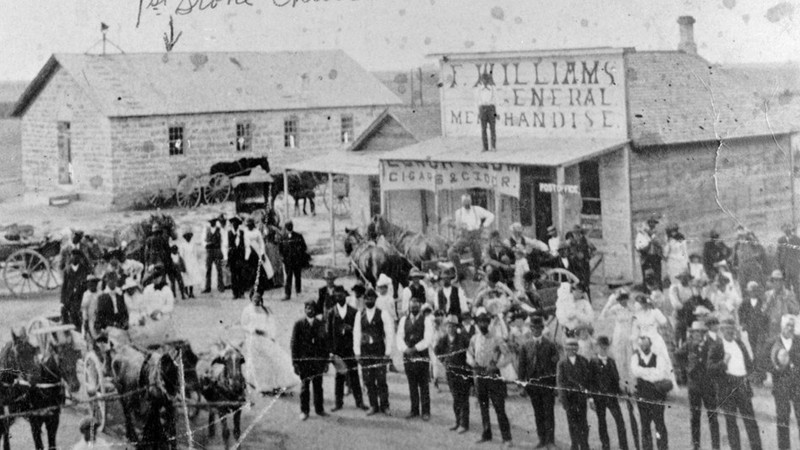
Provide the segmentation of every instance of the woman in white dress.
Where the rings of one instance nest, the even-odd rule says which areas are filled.
[[[266,395],[291,388],[300,384],[301,380],[294,372],[292,360],[289,354],[280,347],[276,340],[276,329],[274,317],[269,309],[263,305],[263,299],[259,293],[252,296],[252,302],[245,307],[241,316],[241,325],[246,332],[245,348],[245,363],[244,372],[246,380],[257,392]]]
[[[651,298],[643,294],[639,294],[636,299],[637,305],[633,313],[632,324],[629,345],[633,346],[637,343],[640,336],[647,336],[651,339],[653,353],[662,357],[666,364],[672,379],[673,385],[676,385],[676,381],[671,357],[665,340],[659,329],[669,329],[671,326],[669,321],[662,311],[654,306]]]
[[[184,286],[186,290],[186,294],[188,298],[195,298],[194,292],[194,288],[202,289],[203,284],[205,281],[202,267],[201,266],[199,255],[200,251],[197,243],[193,238],[194,234],[191,228],[186,228],[182,234],[182,238],[177,242],[178,252],[184,263],[185,271],[183,274],[184,280]]]
[[[672,284],[679,283],[678,276],[689,268],[689,261],[687,245],[684,235],[680,232],[677,224],[671,224],[666,228],[667,239],[667,243],[664,250],[664,258],[666,262],[666,266],[667,274]]]
[[[630,360],[633,353],[633,348],[631,344],[630,339],[632,329],[633,313],[630,303],[630,293],[627,289],[622,288],[610,295],[604,307],[599,316],[600,319],[611,318],[614,320],[614,327],[610,351],[612,357],[617,361],[625,362]],[[628,363],[617,364],[617,366],[620,378],[620,382],[623,392],[633,392],[635,382],[630,375],[630,367]]]

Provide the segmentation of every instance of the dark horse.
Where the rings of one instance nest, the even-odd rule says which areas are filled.
[[[299,201],[303,200],[302,213],[307,216],[306,207],[306,200],[310,205],[311,215],[315,215],[315,195],[314,190],[320,184],[326,181],[328,177],[309,172],[296,173],[295,171],[288,174],[288,189],[289,193],[294,199],[294,211],[296,216],[300,211]],[[281,208],[278,206],[274,206],[275,197],[284,190],[284,177],[282,173],[271,174],[274,180],[271,191],[273,207]]]
[[[383,236],[400,254],[408,259],[410,263],[421,269],[424,263],[436,259],[446,257],[447,251],[447,244],[444,239],[437,236],[430,236],[417,232],[411,231],[391,223],[380,215],[374,215],[370,227],[370,235]]]
[[[209,426],[209,436],[213,437],[216,432],[216,416],[220,414],[222,425],[222,436],[227,449],[230,432],[228,427],[227,416],[232,414],[233,420],[233,434],[236,441],[240,440],[241,432],[241,417],[243,406],[247,403],[246,394],[246,383],[242,369],[245,359],[240,349],[230,345],[225,345],[224,350],[209,361],[204,361],[200,364],[206,367],[200,381],[202,395],[208,402],[221,402],[221,405],[209,408],[208,422]]]
[[[56,439],[60,418],[61,407],[65,399],[63,379],[73,393],[80,388],[77,372],[77,362],[80,357],[80,351],[74,348],[71,342],[59,343],[48,343],[41,358],[37,361],[38,348],[29,343],[23,332],[18,335],[12,334],[12,341],[0,353],[0,366],[2,370],[0,377],[0,408],[4,410],[7,405],[9,412],[20,413],[26,411],[33,411],[27,416],[36,450],[44,450],[41,433],[42,425],[46,428],[49,449],[57,448]],[[8,429],[9,421],[3,421],[0,431],[3,435],[4,447],[8,449]],[[4,398],[12,401],[4,403]]]
[[[261,167],[265,172],[270,173],[270,168],[267,156],[257,158],[242,158],[233,162],[222,162],[213,164],[210,168],[210,175],[214,175],[218,173],[222,173],[229,176],[249,175],[251,169],[257,167]]]
[[[351,229],[345,228],[346,234],[344,245],[346,254],[350,257],[352,265],[357,269],[360,278],[366,283],[374,287],[380,274],[383,273],[392,279],[394,292],[396,298],[399,291],[398,286],[401,284],[407,287],[409,273],[412,267],[408,259],[399,254],[395,248],[388,243],[385,239],[379,238],[375,241],[367,240],[363,238],[357,229]]]
[[[135,442],[138,450],[146,449],[150,450],[177,449],[176,432],[176,414],[173,400],[179,391],[180,378],[178,366],[167,352],[159,351],[145,352],[133,347],[128,340],[118,336],[127,336],[123,330],[114,330],[113,334],[109,332],[109,340],[112,346],[112,369],[115,387],[120,395],[125,418],[126,436],[130,442]],[[144,418],[144,425],[141,441],[134,425],[134,419]]]

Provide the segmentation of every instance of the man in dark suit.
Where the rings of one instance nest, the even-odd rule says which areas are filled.
[[[315,413],[323,417],[328,416],[323,407],[323,392],[322,377],[327,367],[329,351],[326,340],[325,324],[316,318],[316,303],[312,300],[307,300],[304,308],[306,317],[295,323],[291,339],[291,348],[294,370],[302,380],[302,385],[300,397],[301,405],[301,420],[308,419],[310,397],[309,384],[313,384]]]
[[[301,234],[294,232],[292,221],[287,221],[284,226],[286,231],[279,245],[279,249],[284,261],[284,267],[286,274],[286,279],[284,287],[285,293],[284,301],[291,299],[292,280],[294,279],[295,291],[298,294],[302,293],[301,280],[302,269],[308,265],[308,258],[306,242]]]
[[[219,292],[223,292],[225,288],[222,265],[223,261],[223,257],[221,248],[222,238],[222,232],[216,217],[209,221],[209,227],[205,238],[206,258],[205,288],[202,293],[211,293],[211,277],[212,269],[216,266],[217,276],[217,288]]]
[[[606,422],[606,409],[610,412],[616,424],[618,437],[618,448],[622,450],[628,450],[625,424],[618,397],[621,393],[620,384],[620,378],[615,360],[607,355],[611,341],[605,336],[598,336],[597,341],[598,352],[596,357],[591,359],[589,363],[591,378],[591,387],[594,394],[593,399],[598,420],[598,430],[603,450],[611,449]]]
[[[670,379],[671,375],[666,362],[668,355],[656,354],[651,350],[652,344],[650,337],[642,334],[639,338],[639,348],[631,357],[630,366],[630,373],[636,381],[636,393],[641,425],[641,441],[643,450],[653,450],[652,428],[655,428],[655,437],[657,448],[661,450],[668,450],[668,434],[664,417],[666,396],[668,391],[660,386],[661,382]]]
[[[530,318],[531,339],[523,343],[519,351],[519,381],[526,383],[525,388],[527,395],[531,402],[535,417],[536,426],[539,442],[536,448],[540,448],[555,444],[554,435],[555,421],[554,414],[556,377],[559,354],[555,344],[542,335],[544,328],[544,318],[536,314]]]
[[[710,280],[714,280],[718,272],[716,265],[719,262],[728,260],[731,256],[731,249],[720,239],[719,233],[715,230],[711,230],[709,233],[709,241],[704,243],[703,252],[703,264],[707,275]]]
[[[109,326],[122,329],[127,329],[129,316],[122,292],[117,289],[118,278],[113,272],[105,276],[106,290],[98,297],[95,321],[95,333],[99,333]]]
[[[753,381],[760,385],[766,377],[765,370],[769,357],[769,349],[765,341],[769,323],[769,318],[764,311],[765,307],[765,301],[762,287],[755,281],[748,281],[747,286],[746,293],[744,293],[742,303],[739,308],[739,318],[742,331],[746,331],[754,359]]]
[[[435,328],[433,316],[429,314],[421,314],[422,299],[412,298],[410,302],[408,314],[401,319],[398,325],[397,338],[398,349],[403,355],[403,364],[409,387],[411,404],[411,410],[405,419],[411,419],[421,416],[423,421],[428,421],[430,417],[430,396],[429,392],[430,374],[429,347],[434,337]]]
[[[466,362],[466,353],[469,346],[470,338],[459,326],[460,318],[454,315],[450,315],[445,318],[446,334],[436,344],[434,352],[446,369],[446,376],[453,400],[453,408],[455,416],[455,425],[449,429],[463,435],[469,430],[469,396],[472,385],[472,373]]]
[[[590,290],[591,266],[591,261],[596,251],[595,247],[586,237],[583,229],[580,224],[576,224],[573,228],[571,235],[567,240],[570,242],[572,259],[575,265],[571,271],[577,276],[580,281],[578,286],[582,291],[586,292],[590,302],[591,301]]]
[[[791,286],[797,300],[800,301],[800,238],[795,233],[795,226],[791,223],[787,223],[782,226],[783,236],[778,239],[777,254],[777,259],[778,267],[783,274],[787,287]]]
[[[245,288],[245,275],[246,270],[245,263],[245,253],[244,230],[240,227],[242,220],[237,217],[232,217],[229,221],[232,227],[228,234],[228,262],[231,274],[231,287],[234,299],[239,299],[243,297]]]
[[[336,278],[332,270],[326,269],[322,278],[326,281],[326,285],[320,288],[318,292],[318,297],[316,306],[318,314],[324,317],[328,317],[328,312],[332,310],[336,304],[335,294],[337,286],[335,284]]]
[[[687,378],[687,384],[691,415],[690,423],[693,448],[697,450],[701,448],[701,416],[703,405],[707,411],[712,447],[716,450],[720,448],[719,424],[717,417],[717,405],[716,388],[707,372],[706,366],[710,346],[715,342],[708,339],[706,325],[702,322],[696,321],[691,324],[689,332],[689,340],[682,345],[675,353],[676,359],[685,367]]]
[[[591,380],[588,360],[577,354],[578,346],[578,341],[572,337],[565,340],[565,356],[557,363],[557,381],[558,393],[566,413],[572,450],[589,450],[588,438],[589,432],[587,417],[587,399]]]
[[[342,286],[336,286],[333,296],[336,305],[328,311],[326,318],[326,325],[328,341],[330,346],[332,360],[337,358],[341,360],[337,365],[337,372],[335,378],[335,408],[331,411],[339,411],[343,406],[344,385],[347,380],[358,408],[364,410],[368,409],[363,403],[362,393],[357,362],[355,358],[353,346],[353,336],[354,324],[357,313],[356,309],[346,304],[347,293]],[[346,368],[346,373],[341,373],[342,368]]]
[[[790,437],[790,415],[793,406],[800,425],[800,344],[796,345],[794,341],[795,317],[791,315],[784,315],[781,320],[781,334],[774,340],[771,351],[771,371],[773,375],[773,392],[776,407],[778,446],[778,450],[787,450],[791,448]]]
[[[81,304],[84,292],[86,289],[86,281],[91,271],[83,252],[79,248],[75,248],[71,251],[69,262],[65,268],[63,274],[63,280],[61,290],[61,310],[62,320],[64,324],[74,324],[79,331],[82,325]]]
[[[393,328],[394,324],[389,313],[376,307],[377,293],[371,289],[364,294],[365,309],[357,313],[354,323],[353,340],[353,351],[361,365],[364,378],[364,382],[368,395],[371,409],[366,415],[371,416],[379,412],[390,415],[386,374],[393,348],[394,332]]]
[[[744,422],[751,449],[756,450],[761,450],[761,442],[758,424],[754,416],[752,401],[752,390],[749,379],[753,370],[753,363],[748,352],[741,340],[735,339],[736,325],[734,319],[724,319],[720,327],[723,337],[710,348],[707,365],[707,371],[718,380],[718,398],[720,402],[719,407],[725,414],[726,425],[729,443],[732,450],[741,450],[739,431],[737,424],[737,416],[741,416]]]
[[[578,264],[576,260],[572,256],[570,247],[568,242],[563,242],[559,244],[558,251],[558,255],[555,261],[555,267],[567,270],[573,272],[578,269]]]

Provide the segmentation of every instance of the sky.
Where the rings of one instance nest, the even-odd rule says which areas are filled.
[[[699,54],[714,63],[777,62],[800,59],[800,1],[748,0],[351,0],[43,0],[16,2],[2,0],[4,8],[0,16],[0,80],[31,80],[53,52],[101,52],[100,22],[108,24],[108,39],[126,52],[164,52],[163,34],[168,31],[171,14],[176,34],[182,32],[172,51],[266,51],[341,48],[369,70],[406,69],[436,62],[425,55],[434,53],[594,47],[634,47],[640,50],[669,50],[677,47],[679,35],[676,21],[679,15],[692,15],[696,18],[695,35]]]

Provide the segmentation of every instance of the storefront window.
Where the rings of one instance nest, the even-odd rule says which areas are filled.
[[[579,167],[580,175],[580,191],[582,199],[582,209],[581,214],[601,216],[600,182],[599,184],[599,163],[594,161],[581,162]]]
[[[488,198],[490,192],[488,190],[479,188],[472,188],[468,192],[472,199],[472,204],[481,207],[485,209],[489,209]]]

